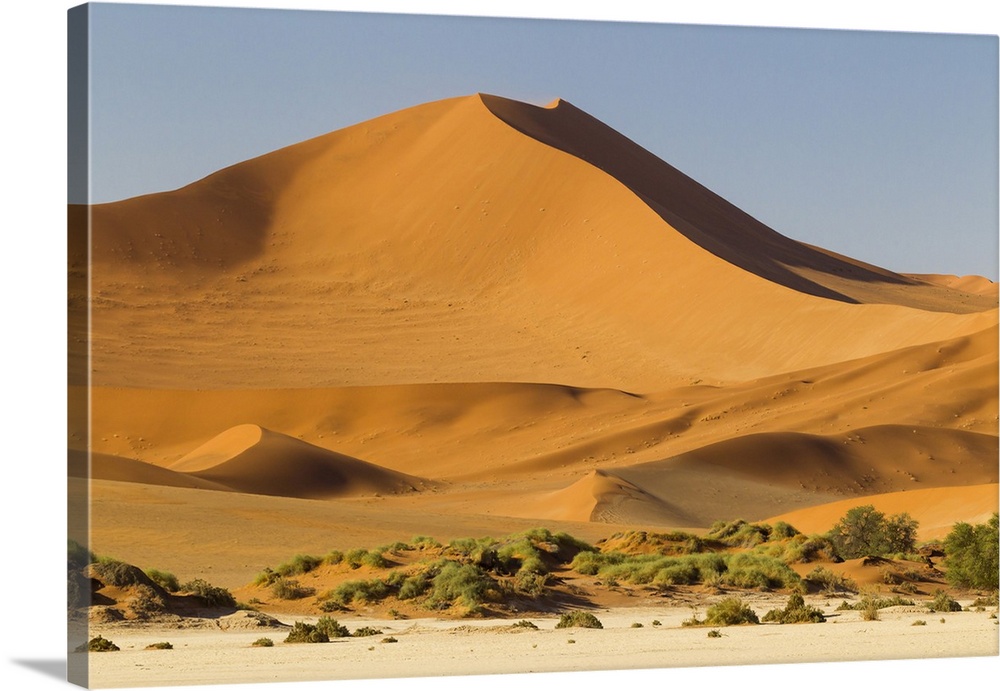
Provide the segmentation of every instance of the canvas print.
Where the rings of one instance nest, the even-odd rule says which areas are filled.
[[[68,669],[71,682],[92,687],[159,686],[988,656],[998,655],[997,37],[93,3],[69,11],[70,132],[68,233],[69,399]]]

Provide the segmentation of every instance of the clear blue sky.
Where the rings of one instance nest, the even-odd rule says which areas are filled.
[[[92,201],[101,202],[180,187],[225,166],[295,142],[418,103],[481,91],[541,104],[559,96],[584,109],[783,234],[898,271],[982,274],[997,280],[997,189],[998,45],[996,36],[703,26],[642,23],[365,14],[337,12],[98,4],[92,6]]]

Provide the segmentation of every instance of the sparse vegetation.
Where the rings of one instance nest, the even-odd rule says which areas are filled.
[[[271,585],[271,592],[277,599],[292,600],[301,599],[315,594],[315,588],[302,586],[297,580],[283,577],[278,577]]]
[[[927,621],[923,620],[919,620],[919,619],[914,621],[911,625],[914,626],[925,626]]]
[[[266,637],[262,637],[254,641],[251,645],[253,647],[273,647],[274,643],[272,639]]]
[[[524,628],[536,630],[539,628],[531,621],[523,619],[511,625],[515,628]]]
[[[796,593],[790,596],[785,608],[781,610],[777,609],[771,610],[764,615],[762,622],[773,622],[781,624],[802,623],[821,623],[827,620],[820,609],[806,605],[802,596]]]
[[[381,643],[397,643],[398,641],[395,637],[391,636],[389,636],[382,639],[381,638]]]
[[[712,629],[707,632],[707,638],[722,638],[722,633],[717,629]]]
[[[353,632],[352,637],[366,637],[383,634],[383,631],[369,626],[365,626],[357,629]]]
[[[578,611],[571,612],[562,614],[559,621],[554,628],[560,629],[565,628],[582,628],[603,629],[603,625],[596,616],[588,612]]]
[[[816,567],[806,575],[805,580],[809,585],[813,585],[819,588],[822,592],[830,594],[842,592],[858,592],[858,587],[855,581],[841,574],[837,574],[830,570],[824,567]]]
[[[169,642],[158,642],[146,646],[145,650],[169,650],[173,649],[173,645]]]
[[[998,525],[998,514],[994,513],[986,523],[974,525],[962,522],[956,523],[945,540],[944,548],[948,582],[955,586],[969,588],[997,589],[1000,585],[1000,556],[998,556]]]

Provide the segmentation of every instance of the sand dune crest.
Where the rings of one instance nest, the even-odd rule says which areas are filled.
[[[433,484],[424,479],[390,470],[349,456],[315,446],[300,440],[253,425],[247,424],[228,429],[171,465],[171,469],[216,482],[240,491],[257,494],[316,499],[377,494],[393,494],[416,491]]]

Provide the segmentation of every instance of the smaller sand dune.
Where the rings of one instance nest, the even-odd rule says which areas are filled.
[[[696,525],[690,516],[626,480],[606,471],[594,470],[566,488],[538,495],[523,503],[521,508],[525,516],[555,520],[613,523],[636,523],[660,525],[691,526]]]
[[[965,431],[913,426],[880,425],[831,436],[784,432],[748,435],[711,444],[671,458],[592,472],[564,489],[541,497],[538,505],[526,503],[518,511],[535,511],[535,517],[683,527],[706,527],[718,520],[763,520],[768,516],[842,500],[896,492],[912,495],[912,489],[997,483],[997,437]]]
[[[251,424],[244,424],[228,429],[172,464],[171,469],[225,485],[238,491],[267,495],[316,499],[410,492],[431,484],[426,480],[387,469],[356,458],[318,447],[297,439]]]
[[[72,477],[89,477],[95,480],[107,480],[172,487],[226,491],[231,491],[229,487],[218,483],[140,461],[110,454],[92,453],[89,475],[87,465],[86,451],[70,449],[68,459],[68,474]]]
[[[920,540],[940,539],[946,536],[956,522],[983,523],[998,509],[998,484],[984,484],[964,487],[944,487],[895,492],[834,502],[778,515],[767,520],[771,522],[783,520],[805,533],[824,532],[832,527],[849,510],[857,506],[870,505],[888,515],[906,512],[919,523],[918,534]]]

